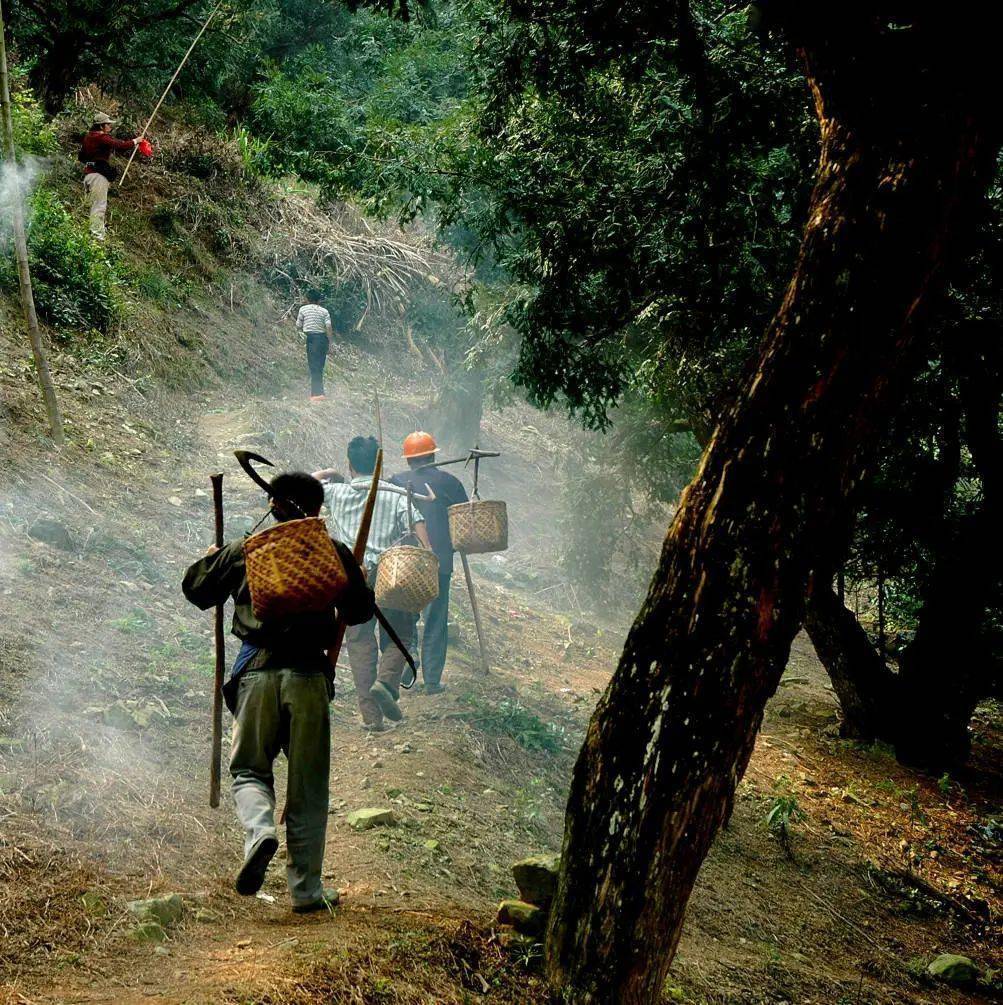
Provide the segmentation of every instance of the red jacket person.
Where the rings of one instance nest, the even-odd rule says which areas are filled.
[[[109,135],[114,120],[105,113],[97,113],[90,129],[82,141],[78,159],[85,164],[84,187],[89,205],[90,233],[96,240],[103,241],[106,234],[106,215],[109,188],[117,173],[108,160],[114,152],[130,151],[141,143],[139,139],[122,140]]]

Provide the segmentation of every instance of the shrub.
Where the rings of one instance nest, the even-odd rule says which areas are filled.
[[[555,724],[545,722],[515,699],[505,699],[497,705],[483,705],[469,714],[469,721],[485,732],[495,735],[509,737],[525,749],[534,752],[556,752],[562,748],[565,739],[563,729]]]
[[[799,822],[805,819],[806,815],[800,806],[796,796],[789,788],[789,781],[785,776],[777,780],[777,793],[772,800],[765,818],[765,823],[788,857],[793,857],[791,841],[793,828]]]
[[[77,220],[70,214],[53,191],[43,186],[31,198],[28,244],[33,288],[38,313],[49,323],[65,328],[106,330],[120,313],[122,280],[115,259],[89,237],[84,220]],[[17,291],[18,282],[15,262],[10,247],[10,234],[5,234],[7,246],[0,269],[0,286],[12,293]]]
[[[21,154],[44,156],[55,153],[58,149],[58,142],[55,131],[42,106],[36,99],[32,91],[22,84],[23,74],[18,68],[12,72],[11,110],[15,149]]]

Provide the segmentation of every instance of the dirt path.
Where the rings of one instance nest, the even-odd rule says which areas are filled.
[[[69,470],[16,474],[6,523],[0,525],[0,588],[5,611],[18,605],[17,627],[0,631],[0,936],[0,1002],[401,1002],[542,1002],[537,950],[503,950],[491,927],[494,904],[515,891],[508,867],[525,854],[560,847],[564,795],[582,730],[615,662],[623,629],[561,609],[552,521],[556,503],[546,477],[547,452],[520,444],[525,415],[490,415],[487,428],[510,453],[503,473],[486,475],[486,489],[508,496],[515,534],[505,561],[479,563],[484,608],[495,659],[488,679],[477,673],[469,606],[457,590],[455,636],[442,697],[406,696],[404,727],[372,738],[360,732],[348,674],[341,674],[333,715],[333,760],[327,877],[344,895],[334,916],[298,918],[288,911],[280,860],[272,868],[261,898],[240,899],[230,889],[241,842],[230,810],[205,807],[209,672],[208,624],[178,596],[179,572],[204,543],[209,514],[204,475],[242,444],[305,467],[338,460],[348,435],[369,425],[368,396],[352,393],[312,408],[296,397],[257,401],[234,410],[213,402],[178,434],[184,449],[138,427],[138,406],[126,400],[101,412],[118,424],[114,453],[132,467],[135,483],[109,488],[98,466]],[[666,998],[686,1002],[961,1002],[984,998],[933,988],[920,978],[924,961],[939,951],[963,951],[990,967],[998,894],[990,820],[999,793],[990,771],[963,785],[913,776],[880,751],[856,749],[834,737],[835,706],[814,656],[799,639],[733,815],[701,878]],[[419,423],[422,402],[372,361],[353,360],[368,387],[382,387],[388,443]],[[163,944],[136,940],[126,901],[173,892],[184,897],[185,913]],[[236,473],[227,479],[228,528],[236,534],[261,514],[258,490]],[[789,855],[762,822],[777,793],[793,797],[806,817],[795,822]],[[26,536],[42,503],[74,539],[67,551]],[[345,814],[363,806],[392,807],[398,825],[359,833],[347,828]],[[515,588],[519,569],[533,569],[534,584]]]

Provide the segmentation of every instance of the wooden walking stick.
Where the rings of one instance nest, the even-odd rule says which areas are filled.
[[[482,674],[488,674],[489,668],[482,624],[472,576],[467,555],[462,552],[460,554],[478,638]],[[470,453],[474,466],[472,494],[473,499],[479,499],[479,465],[482,453],[476,446]]]
[[[212,714],[212,751],[210,769],[210,790],[209,799],[210,807],[216,808],[220,805],[221,776],[223,685],[225,661],[224,607],[221,603],[214,610],[215,669]],[[224,528],[222,486],[223,473],[210,475],[212,490],[215,525],[215,546],[222,549],[224,542]]]
[[[466,553],[461,552],[460,556],[467,586],[478,640],[482,673],[487,674],[489,670],[484,637],[478,603],[476,597],[472,575]]]

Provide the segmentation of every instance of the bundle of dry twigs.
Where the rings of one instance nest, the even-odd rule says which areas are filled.
[[[371,311],[381,312],[407,302],[409,289],[416,280],[426,279],[442,265],[443,255],[435,250],[431,242],[409,235],[390,225],[374,224],[345,206],[337,213],[321,207],[306,193],[292,191],[268,203],[262,229],[263,249],[274,273],[294,286],[330,277],[356,285],[365,292],[367,306],[362,319]],[[290,274],[289,269],[294,262],[297,275]]]

